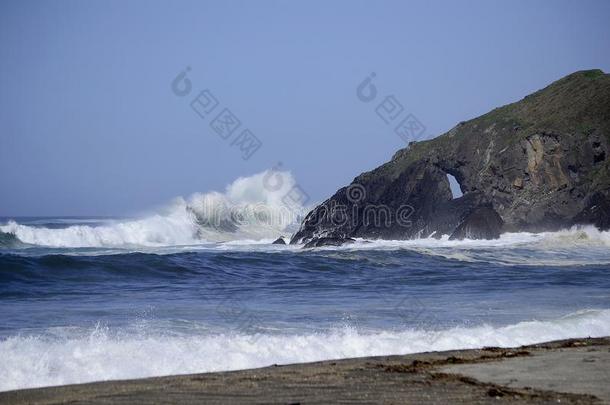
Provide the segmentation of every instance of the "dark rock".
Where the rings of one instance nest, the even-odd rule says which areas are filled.
[[[450,240],[475,239],[496,239],[500,237],[503,221],[497,212],[492,207],[478,207],[467,215],[464,219],[452,234],[451,233]]]
[[[607,228],[609,211],[608,204],[592,204],[596,197],[606,202],[610,195],[610,107],[610,75],[596,70],[574,73],[519,101],[496,109],[478,118],[463,122],[448,132],[432,140],[415,142],[396,152],[390,161],[371,171],[358,175],[348,187],[342,188],[307,215],[290,243],[306,243],[315,238],[347,238],[351,237],[401,239],[460,234],[458,227],[467,228],[471,235],[498,237],[497,219],[482,207],[488,207],[504,221],[499,232],[516,231],[551,231],[570,226],[575,223],[591,223]],[[446,174],[454,175],[464,196],[453,200]]]
[[[271,243],[274,244],[285,245],[286,243],[284,239],[283,240],[283,236],[280,237],[273,242]]]
[[[604,231],[610,230],[610,198],[601,193],[596,193],[587,201],[586,206],[574,219],[574,224],[590,224],[595,226],[601,230]]]
[[[340,246],[344,244],[354,243],[356,239],[350,238],[344,238],[324,237],[319,238],[315,238],[311,240],[305,244],[304,248],[309,248],[327,246]]]

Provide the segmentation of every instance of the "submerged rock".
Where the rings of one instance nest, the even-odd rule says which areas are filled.
[[[398,151],[390,161],[371,171],[360,175],[310,212],[292,238],[290,243],[307,243],[323,235],[329,238],[361,237],[371,239],[405,239],[445,235],[450,235],[455,239],[464,237],[495,238],[503,231],[552,231],[578,224],[592,223],[603,230],[610,229],[610,76],[598,70],[574,73],[516,102],[496,109],[480,117],[459,124],[448,132],[432,140],[409,143],[408,147]],[[454,200],[446,174],[453,175],[464,195]]]
[[[356,239],[350,238],[345,238],[323,237],[318,238],[314,238],[305,244],[304,248],[309,248],[327,246],[340,246],[344,244],[354,243]]]
[[[271,243],[274,244],[285,245],[286,243],[284,239],[283,240],[283,236],[280,237]]]

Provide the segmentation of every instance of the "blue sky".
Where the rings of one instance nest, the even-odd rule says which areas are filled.
[[[315,202],[327,197],[361,173],[386,161],[406,143],[374,112],[378,100],[391,95],[426,127],[425,137],[439,135],[460,121],[473,118],[497,106],[512,102],[575,70],[598,68],[610,72],[610,1],[466,1],[243,1],[2,1],[0,11],[0,216],[37,215],[129,215],[163,204],[174,197],[200,191],[221,190],[234,179],[277,166],[290,170]],[[239,131],[248,128],[263,144],[247,161],[237,147],[214,132],[209,123],[221,108],[228,108],[242,122]],[[190,108],[190,101],[206,88],[219,102],[218,110],[203,119]],[[356,87],[373,71],[379,99],[365,104],[356,95]],[[181,98],[172,92],[171,82],[188,66],[192,92]]]

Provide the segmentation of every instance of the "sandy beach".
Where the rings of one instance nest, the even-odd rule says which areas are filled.
[[[199,403],[276,403],[280,404],[319,403],[495,403],[499,401],[521,403],[610,403],[610,337],[600,338],[572,339],[512,348],[498,348],[490,347],[479,349],[337,360],[303,364],[279,365],[256,369],[237,371],[160,377],[134,380],[111,381],[4,392],[0,393],[0,404],[105,404],[128,403],[136,404]]]

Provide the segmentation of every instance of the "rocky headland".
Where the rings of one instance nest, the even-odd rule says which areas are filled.
[[[340,189],[306,216],[291,242],[319,246],[318,240],[331,240],[335,246],[339,240],[357,237],[371,239],[404,239],[448,235],[454,239],[495,239],[503,232],[529,231],[533,232],[552,231],[578,224],[591,224],[602,230],[610,230],[610,75],[596,69],[573,73],[514,103],[493,110],[477,118],[462,122],[446,133],[431,140],[410,143],[407,147],[396,152],[390,161],[375,169],[358,175],[349,186]],[[464,196],[453,198],[447,175],[454,176]]]

